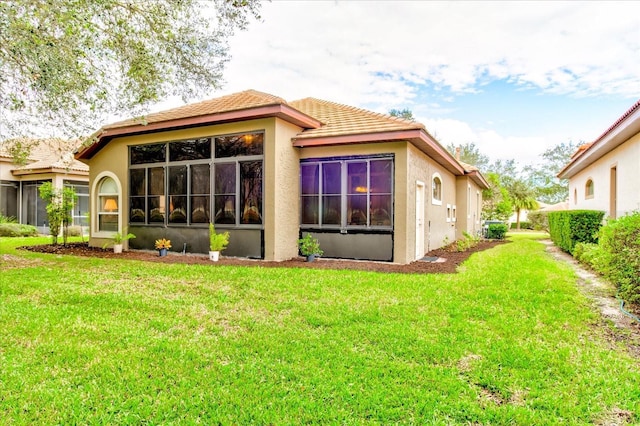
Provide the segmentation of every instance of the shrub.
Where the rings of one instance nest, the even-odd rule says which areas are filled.
[[[31,225],[26,225],[15,223],[0,223],[0,237],[23,237],[36,236],[39,234],[37,228]]]
[[[580,242],[589,243],[597,243],[598,239],[598,232],[601,226],[604,215],[604,211],[582,210],[567,210],[567,211],[548,212],[549,230],[551,238],[555,245],[567,252],[572,253],[576,243]]]
[[[69,226],[68,228],[67,235],[70,236],[82,236],[83,234],[83,230],[81,226],[75,225],[73,226]]]
[[[4,216],[4,215],[0,213],[0,224],[9,223],[17,223],[17,219],[15,217],[11,216]]]
[[[459,252],[463,252],[471,248],[476,246],[479,242],[480,238],[472,235],[465,231],[463,231],[463,238],[456,241],[455,244],[455,249]]]
[[[589,266],[598,272],[603,273],[603,265],[606,259],[606,255],[599,244],[589,243],[577,243],[574,247],[573,254],[574,258],[579,261],[579,262]]]
[[[523,229],[532,230],[533,228],[531,222],[527,221],[521,221],[520,223],[520,227],[521,231]],[[517,229],[517,222],[513,222],[510,224],[510,228],[513,229]]]
[[[547,233],[549,229],[547,213],[548,212],[536,211],[534,212],[529,212],[528,219],[531,225],[531,229],[538,231],[547,231]]]
[[[621,297],[632,303],[640,303],[640,211],[635,213],[611,220],[600,230],[599,239],[600,247],[604,254],[604,264],[602,268],[605,276],[617,286]]]
[[[506,234],[508,230],[508,228],[506,224],[490,224],[488,227],[487,234],[487,238],[492,239],[504,239]]]

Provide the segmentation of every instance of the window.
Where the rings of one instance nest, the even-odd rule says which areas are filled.
[[[98,231],[118,232],[118,221],[119,207],[118,203],[119,199],[118,194],[118,188],[115,180],[109,177],[105,177],[100,182],[98,188]]]
[[[130,147],[130,222],[142,224],[162,224],[173,225],[206,224],[213,220],[215,224],[240,226],[245,225],[262,225],[263,203],[263,147],[264,135],[261,131],[243,134],[194,139]]]
[[[383,157],[351,158],[319,160],[309,160],[301,162],[301,223],[303,227],[350,228],[358,229],[377,228],[392,228],[393,184],[393,159],[387,156]]]
[[[451,222],[452,220],[452,206],[449,204],[447,204],[446,207],[446,222]]]
[[[435,173],[432,178],[432,204],[442,205],[442,182],[441,178],[438,173]]]
[[[17,219],[18,215],[18,183],[10,181],[0,181],[0,214],[6,217],[13,218]]]
[[[73,207],[72,216],[74,225],[86,226],[88,225],[89,201],[89,187],[86,182],[70,181],[64,181],[64,186],[73,189],[77,197],[77,199]]]
[[[593,198],[594,196],[594,184],[592,180],[593,179],[588,179],[585,185],[585,198],[588,199]]]

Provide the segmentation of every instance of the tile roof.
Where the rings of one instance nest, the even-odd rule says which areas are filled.
[[[424,126],[420,123],[415,122],[350,106],[313,98],[307,98],[290,102],[290,106],[321,121],[323,125],[316,129],[306,129],[299,134],[296,139],[323,137],[358,134],[420,129],[424,131]]]
[[[84,172],[89,172],[89,166],[73,158],[73,152],[78,145],[78,141],[73,141],[55,138],[49,139],[23,139],[19,141],[25,146],[29,146],[31,150],[27,158],[27,165],[18,167],[14,171],[20,173],[35,170],[58,169],[63,169]],[[10,145],[16,141],[14,140],[0,142],[0,157],[12,160],[13,156],[10,149]]]
[[[224,96],[159,112],[153,113],[140,117],[117,122],[103,126],[104,130],[139,125],[144,125],[181,119],[241,110],[273,105],[288,105],[285,100],[276,96],[254,90],[247,90],[245,91]]]

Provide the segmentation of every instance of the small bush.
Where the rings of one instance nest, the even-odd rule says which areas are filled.
[[[487,234],[487,238],[492,239],[504,239],[508,230],[508,228],[506,224],[490,224],[488,227]]]
[[[15,223],[0,223],[0,237],[24,237],[35,236],[39,235],[37,228],[31,225],[26,225]]]
[[[520,224],[520,228],[521,230],[525,229],[528,230],[532,230],[533,228],[531,222],[527,221],[521,221]],[[510,226],[511,229],[517,229],[517,222],[513,222]]]
[[[471,248],[476,246],[479,242],[480,238],[472,235],[467,232],[463,232],[463,238],[458,240],[454,244],[456,251],[463,252]]]
[[[534,212],[529,212],[528,219],[531,225],[531,229],[538,231],[547,231],[547,233],[549,229],[547,213],[548,212],[536,211]]]
[[[574,247],[573,255],[575,259],[584,264],[589,266],[598,272],[603,273],[603,266],[606,256],[599,244],[589,243],[577,243]]]
[[[632,303],[640,303],[640,212],[633,213],[610,221],[600,230],[599,243],[604,255],[604,263],[602,267],[604,275],[618,287],[621,297]]]
[[[73,225],[75,226],[69,226],[67,231],[67,235],[70,236],[82,236],[83,234],[83,230],[81,226]]]

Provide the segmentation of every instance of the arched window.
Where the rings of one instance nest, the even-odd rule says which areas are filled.
[[[117,232],[118,230],[118,220],[120,208],[119,201],[118,187],[114,179],[110,177],[105,177],[100,182],[98,186],[97,202],[98,220],[97,219],[98,231]]]
[[[594,196],[594,184],[592,180],[593,179],[588,179],[585,185],[585,198],[588,199],[593,198]]]
[[[432,204],[442,205],[442,181],[439,174],[435,173],[432,178]]]

